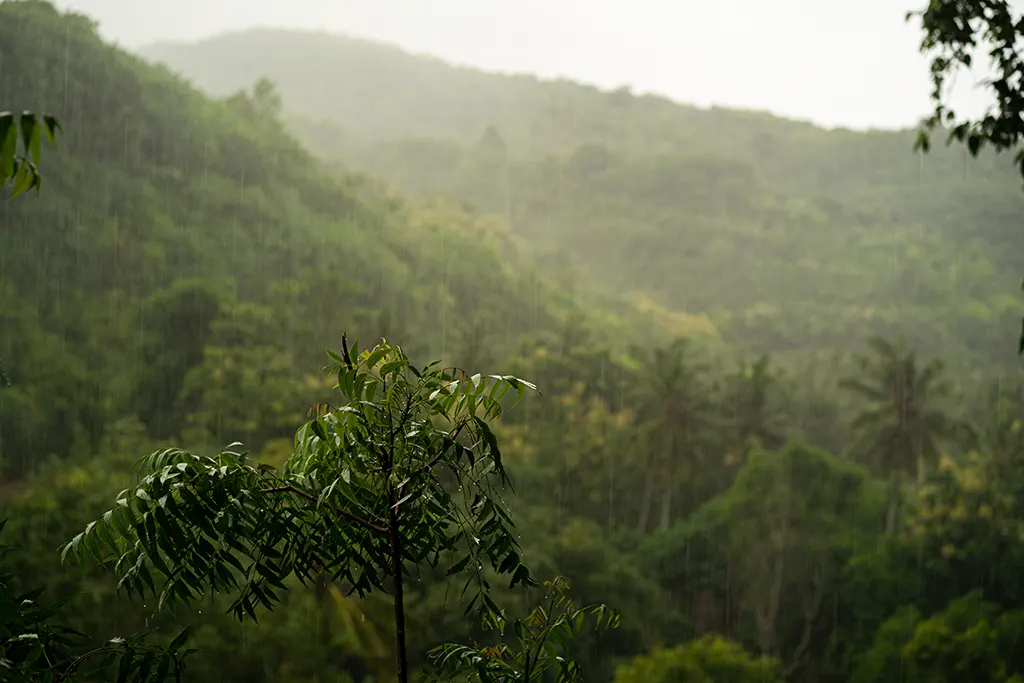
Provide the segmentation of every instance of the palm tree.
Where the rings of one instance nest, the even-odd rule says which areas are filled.
[[[855,417],[852,424],[854,432],[859,436],[858,451],[866,456],[869,466],[891,478],[891,489],[885,534],[890,535],[895,530],[902,478],[916,470],[919,482],[923,479],[927,467],[937,465],[941,443],[974,434],[969,425],[949,415],[939,404],[951,394],[951,385],[942,379],[943,362],[933,359],[920,368],[913,351],[908,349],[902,339],[896,344],[877,336],[869,339],[868,344],[875,353],[871,356],[860,356],[856,359],[860,369],[858,376],[843,379],[839,385],[866,400],[866,405]]]
[[[760,445],[769,450],[779,449],[785,440],[784,415],[773,399],[780,378],[771,368],[769,356],[763,355],[754,363],[743,363],[734,374],[728,378],[727,393],[729,420],[743,452],[752,444]]]
[[[638,392],[634,398],[635,415],[646,445],[645,480],[637,526],[640,533],[647,530],[654,499],[659,488],[661,496],[661,529],[669,527],[672,514],[672,494],[682,481],[694,483],[701,457],[701,441],[712,418],[712,403],[704,376],[707,366],[691,360],[690,340],[680,339],[665,348],[655,348],[648,354],[639,371]]]

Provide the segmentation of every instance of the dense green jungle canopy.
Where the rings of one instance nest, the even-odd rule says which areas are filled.
[[[319,371],[344,332],[367,346],[384,335],[420,362],[435,358],[484,372],[516,373],[543,391],[495,424],[518,495],[511,503],[533,573],[568,577],[580,602],[606,602],[623,614],[620,629],[582,639],[578,655],[589,680],[621,683],[695,681],[1009,681],[1022,674],[1024,527],[1021,415],[1024,398],[1014,340],[1024,308],[1017,294],[1024,262],[1019,225],[1024,203],[1011,159],[984,152],[975,160],[955,148],[914,155],[914,133],[831,131],[758,113],[687,107],[660,98],[460,69],[388,47],[327,35],[263,30],[144,50],[160,67],[102,42],[90,20],[36,0],[0,2],[0,101],[57,115],[65,131],[43,162],[44,193],[0,205],[0,506],[16,583],[74,597],[64,611],[76,628],[103,637],[159,626],[167,637],[194,623],[191,681],[392,681],[392,641],[387,600],[346,596],[344,584],[296,591],[257,624],[234,622],[221,595],[171,616],[117,595],[116,579],[100,567],[62,566],[56,548],[109,507],[138,456],[168,444],[211,453],[236,440],[265,462],[281,463],[311,405],[328,397],[333,380]],[[477,634],[443,575],[425,571],[408,585],[410,653],[417,668],[440,638],[472,640]],[[513,606],[530,603],[497,583],[494,598]]]

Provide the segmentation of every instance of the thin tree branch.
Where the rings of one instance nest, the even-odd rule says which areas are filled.
[[[387,529],[381,526],[375,524],[345,509],[339,509],[332,506],[327,506],[337,514],[343,515],[367,528],[380,534],[387,535],[388,533]],[[290,485],[285,486],[262,489],[261,493],[265,494],[289,492],[294,493],[311,501],[316,502],[320,502],[317,497],[307,492]]]
[[[411,480],[419,475],[432,469],[444,456],[450,446],[454,444],[461,431],[468,421],[469,417],[464,417],[459,423],[446,437],[449,443],[431,461],[419,468],[410,475],[407,479]]]

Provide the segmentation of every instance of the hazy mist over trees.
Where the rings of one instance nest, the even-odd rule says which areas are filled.
[[[77,10],[97,19],[103,36],[135,50],[163,40],[192,41],[256,26],[316,30],[379,41],[469,67],[583,81],[610,90],[626,85],[638,92],[655,92],[686,103],[764,110],[829,126],[897,128],[911,126],[928,110],[928,61],[916,48],[921,37],[919,24],[904,22],[904,15],[926,4],[915,0],[862,0],[858,2],[787,0],[765,3],[752,0],[720,0],[710,3],[669,3],[647,0],[631,3],[529,0],[439,0],[426,4],[411,0],[294,0],[285,4],[272,0],[177,0],[61,0],[57,6]],[[974,113],[989,103],[977,92],[976,83],[986,74],[982,63],[972,77],[965,74],[952,87],[956,101]]]

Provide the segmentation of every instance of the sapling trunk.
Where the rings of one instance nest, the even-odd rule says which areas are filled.
[[[401,540],[398,511],[395,504],[395,497],[389,486],[389,525],[388,530],[390,538],[392,566],[394,589],[394,613],[396,633],[396,644],[397,674],[399,683],[408,683],[408,662],[407,658],[404,601],[404,591],[402,571]]]

